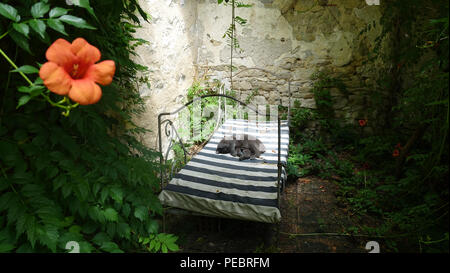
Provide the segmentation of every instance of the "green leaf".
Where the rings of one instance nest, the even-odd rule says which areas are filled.
[[[74,26],[78,28],[90,29],[95,30],[96,28],[90,25],[83,19],[75,16],[69,15],[63,15],[58,19],[66,23]]]
[[[42,85],[43,84],[43,80],[39,77],[37,78],[36,79],[34,82],[35,85]]]
[[[26,214],[25,208],[24,208],[22,204],[18,202],[13,202],[8,209],[7,219],[10,225],[14,223],[19,219],[25,216]]]
[[[105,217],[100,208],[96,206],[92,206],[88,209],[88,213],[91,219],[95,221],[97,221],[103,223],[105,222]]]
[[[29,43],[26,37],[22,34],[14,30],[10,32],[9,35],[14,41],[17,45],[23,49],[31,55],[35,55],[31,52],[29,45]]]
[[[95,244],[99,245],[99,246],[103,244],[103,243],[111,240],[107,234],[103,232],[99,232],[101,233],[97,233],[92,240]]]
[[[20,97],[18,104],[16,108],[17,109],[22,106],[26,104],[31,98],[31,96],[27,95],[23,95],[25,96]]]
[[[143,221],[147,218],[148,214],[148,212],[147,208],[143,206],[140,206],[135,209],[134,216],[142,221]]]
[[[65,32],[65,29],[63,23],[58,19],[48,19],[47,21],[47,25],[51,28],[67,36],[69,35]]]
[[[247,22],[247,20],[238,16],[236,16],[235,19],[236,22],[242,26],[244,26]]]
[[[155,248],[156,244],[156,240],[152,240],[150,243],[149,247],[149,251],[151,251]]]
[[[107,221],[117,222],[118,220],[118,215],[117,211],[112,208],[108,208],[104,211],[104,215]]]
[[[37,225],[37,223],[35,217],[32,217],[30,221],[28,222],[27,223],[26,231],[27,237],[33,249],[36,241]]]
[[[449,21],[448,17],[444,17],[444,18],[435,19],[431,19],[429,20],[430,24],[444,23],[448,23],[448,19]]]
[[[32,90],[31,90],[30,94],[32,98],[38,96],[46,90],[46,87],[42,86],[33,86]]]
[[[85,181],[79,181],[81,182],[77,183],[77,188],[79,195],[79,199],[81,200],[85,200],[89,197],[90,189],[89,184]]]
[[[121,204],[123,199],[123,192],[121,188],[118,188],[114,187],[110,189],[110,194],[112,198],[112,199]]]
[[[64,219],[61,224],[62,227],[67,227],[73,224],[74,218],[75,220],[74,216],[66,216],[68,217],[64,217]]]
[[[17,236],[19,236],[25,232],[26,231],[26,227],[28,223],[28,222],[32,221],[32,216],[31,216],[27,214],[26,213],[24,217],[20,217],[17,222],[16,225]]]
[[[46,27],[45,23],[41,20],[38,20],[34,19],[30,21],[29,24],[32,29],[41,36],[42,39],[45,39],[45,33]]]
[[[105,251],[111,253],[124,253],[118,246],[116,243],[112,242],[105,242],[100,246],[100,250],[101,249]]]
[[[158,222],[154,220],[149,220],[151,221],[147,221],[147,224],[146,229],[149,234],[154,234],[158,232],[158,226],[159,228]]]
[[[21,72],[26,74],[39,73],[39,69],[37,69],[37,68],[30,65],[25,65],[23,66],[17,68],[17,69],[10,71],[13,72]]]
[[[160,250],[161,246],[161,242],[158,240],[153,240],[155,241],[154,250],[156,252]]]
[[[56,246],[58,241],[59,235],[58,231],[56,226],[51,225],[47,225],[41,230],[39,230],[39,240],[42,244],[46,246],[52,250],[52,252],[56,252]]]
[[[24,93],[30,93],[30,87],[28,86],[20,86],[19,88],[18,86],[18,91]]]
[[[35,97],[39,95],[46,90],[46,87],[45,87],[41,85],[36,85],[32,86],[20,86],[18,89],[19,92],[25,93],[29,94],[30,98],[31,98]]]
[[[166,245],[164,244],[162,244],[161,249],[163,253],[168,253],[168,250]]]
[[[31,15],[35,18],[40,18],[44,16],[49,10],[50,9],[50,5],[47,4],[42,2],[37,2],[39,3],[34,4],[31,9]]]
[[[126,223],[118,223],[117,226],[118,235],[122,238],[130,239],[131,230],[130,226]]]
[[[20,16],[17,11],[13,6],[7,4],[1,3],[0,4],[0,15],[1,15],[7,18],[16,22],[20,21]]]
[[[52,18],[58,17],[63,15],[68,14],[66,13],[70,10],[59,7],[56,7],[52,9],[49,14],[49,17]]]
[[[90,253],[95,249],[90,243],[85,241],[81,241],[80,243],[79,241],[80,248],[80,252],[83,253]]]
[[[70,227],[69,230],[70,233],[80,234],[80,233],[82,229],[82,227],[77,225],[74,225]]]
[[[103,188],[100,195],[100,200],[103,204],[104,203],[109,194],[109,189],[107,188]]]
[[[62,185],[62,189],[61,190],[63,194],[63,197],[66,198],[71,194],[73,189],[72,190],[72,185],[69,183],[65,183],[67,184]]]
[[[29,26],[27,24],[23,23],[13,23],[13,28],[18,32],[24,35],[28,38],[29,38]]]
[[[85,9],[97,20],[98,20],[95,14],[93,9],[90,5],[89,0],[72,0],[73,4],[76,6],[81,7]]]
[[[174,252],[179,250],[178,244],[177,246],[174,242],[166,242],[166,244],[167,248],[171,251],[175,251]]]
[[[62,187],[67,181],[67,176],[63,174],[60,174],[57,178],[53,179],[53,191],[55,191]]]
[[[27,183],[22,187],[21,192],[22,195],[28,198],[36,197],[40,197],[43,196],[44,192],[44,190],[42,186],[40,185],[31,183]]]
[[[122,208],[122,212],[125,217],[128,217],[130,213],[131,209],[130,205],[127,202]]]
[[[236,5],[237,8],[244,8],[242,7],[246,8],[249,8],[253,6],[252,4],[247,4],[239,2],[237,2]]]

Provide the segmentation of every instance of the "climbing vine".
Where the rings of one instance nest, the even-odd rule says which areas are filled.
[[[148,69],[133,62],[130,57],[134,54],[134,47],[146,42],[132,36],[138,26],[139,20],[135,11],[145,20],[150,19],[135,0],[95,1],[38,1],[17,0],[0,2],[0,48],[1,52],[0,101],[0,252],[65,252],[69,242],[77,242],[80,252],[173,251],[178,249],[175,243],[177,238],[166,234],[159,235],[159,225],[156,217],[163,212],[156,195],[159,187],[157,153],[143,146],[136,137],[146,131],[133,123],[132,116],[143,112],[143,103],[135,87],[138,80],[135,73]],[[97,103],[89,105],[79,105],[71,99],[48,91],[45,84],[37,74],[42,64],[47,62],[45,54],[50,45],[60,37],[72,43],[77,37],[82,37],[101,52],[101,59],[114,61],[116,69],[112,83],[102,87],[102,97]]]

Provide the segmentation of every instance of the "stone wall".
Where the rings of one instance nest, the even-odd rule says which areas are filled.
[[[144,11],[151,15],[150,23],[141,21],[142,28],[138,29],[135,36],[146,40],[150,42],[137,48],[136,62],[148,67],[149,72],[145,74],[149,79],[149,84],[143,84],[139,87],[141,95],[144,99],[146,104],[146,113],[136,118],[137,124],[152,131],[144,136],[141,140],[147,147],[157,148],[157,117],[159,113],[172,111],[181,106],[187,90],[192,84],[195,74],[195,65],[197,58],[197,5],[196,1],[185,1],[159,0],[141,0],[140,4]]]
[[[233,88],[237,90],[239,98],[244,99],[252,92],[258,90],[253,102],[275,104],[288,105],[287,78],[291,80],[292,98],[300,101],[302,106],[314,108],[315,104],[311,91],[312,85],[311,75],[317,70],[327,70],[330,76],[342,79],[350,93],[344,96],[334,89],[336,115],[352,122],[357,118],[366,116],[365,109],[365,98],[370,90],[365,86],[371,82],[370,73],[373,67],[364,64],[368,55],[373,48],[375,39],[379,33],[379,28],[373,28],[359,36],[361,31],[374,22],[378,22],[381,15],[379,6],[368,6],[364,0],[248,0],[244,2],[254,4],[251,8],[236,8],[236,15],[249,20],[245,27],[237,25],[237,38],[241,48],[233,53],[233,65],[240,70],[251,67],[260,67],[280,75],[280,79],[274,79],[258,71],[243,73],[233,79]],[[135,35],[150,41],[150,45],[139,47],[139,62],[149,67],[151,88],[142,86],[141,94],[146,98],[148,113],[138,118],[138,122],[146,128],[156,131],[156,115],[161,112],[176,108],[180,105],[188,87],[198,78],[206,75],[210,80],[218,79],[230,89],[230,49],[227,39],[222,37],[231,22],[231,6],[217,5],[217,0],[141,0],[141,6],[154,17],[150,24],[144,23],[142,29]],[[153,148],[156,141],[155,134],[146,135],[145,143]]]

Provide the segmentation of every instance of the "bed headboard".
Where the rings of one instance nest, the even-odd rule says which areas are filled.
[[[172,112],[166,112],[158,114],[158,146],[160,154],[160,162],[161,166],[160,177],[161,188],[163,188],[164,180],[164,173],[163,169],[167,162],[170,152],[174,147],[174,143],[178,143],[183,152],[184,165],[187,163],[188,152],[182,138],[173,121],[178,113],[192,104],[196,103],[200,103],[207,98],[218,97],[219,105],[215,126],[213,133],[219,128],[227,115],[228,105],[226,100],[231,100],[244,107],[257,115],[261,115],[263,114],[268,118],[270,114],[268,113],[259,113],[257,109],[240,100],[229,95],[226,95],[223,86],[221,87],[218,94],[204,95],[193,99]],[[240,71],[233,76],[235,77],[244,72],[255,70],[264,72],[278,79],[283,79],[287,81],[288,87],[288,97],[289,97],[287,118],[290,125],[291,90],[291,78],[282,77],[265,69],[253,67],[255,68],[247,68]],[[168,142],[167,148],[163,152],[163,142],[162,144],[163,132]],[[170,167],[169,178],[176,171],[176,167],[174,163]],[[280,129],[280,117],[278,114],[278,129]],[[231,77],[231,88],[233,91],[233,82]],[[279,97],[279,105],[281,105],[281,94]],[[278,140],[280,143],[280,135],[278,135]],[[209,141],[208,137],[205,142]]]

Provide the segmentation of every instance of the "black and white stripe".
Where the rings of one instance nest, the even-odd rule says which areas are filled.
[[[198,154],[194,156],[182,170],[177,174],[173,178],[158,197],[164,205],[185,209],[214,216],[233,218],[272,223],[280,221],[281,217],[278,206],[277,195],[278,130],[277,122],[250,122],[243,120],[227,120],[214,134],[208,143]],[[239,134],[244,133],[253,135],[262,141],[266,148],[266,152],[259,159],[239,161],[239,159],[228,154],[215,154],[217,145],[224,135]],[[281,162],[285,164],[287,159],[289,139],[289,127],[284,120],[281,125]],[[285,174],[283,169],[283,179]]]

